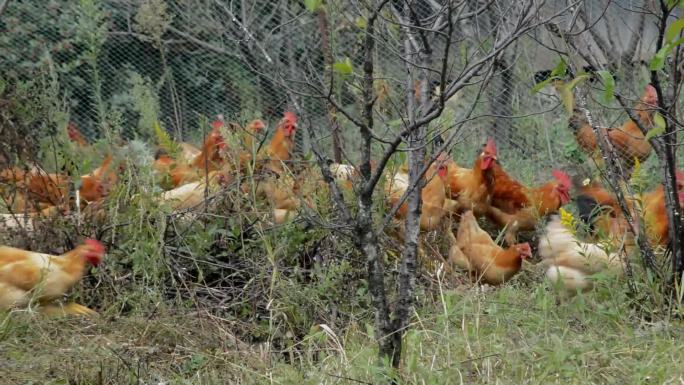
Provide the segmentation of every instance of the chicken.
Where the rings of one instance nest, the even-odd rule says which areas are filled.
[[[502,168],[498,161],[492,163],[493,184],[491,199],[491,205],[502,210],[507,213],[512,213],[524,208],[530,206],[530,198],[528,195],[528,189],[518,181],[509,176]]]
[[[329,167],[333,177],[339,185],[348,190],[352,190],[354,182],[359,175],[358,171],[353,166],[345,164],[331,163]]]
[[[570,179],[566,173],[555,169],[552,174],[556,180],[547,183],[535,189],[525,189],[521,191],[525,197],[527,203],[522,207],[516,210],[507,211],[494,206],[494,204],[489,207],[488,218],[498,225],[506,228],[505,237],[506,244],[511,245],[517,242],[517,233],[520,231],[529,231],[534,230],[539,219],[551,214],[557,213],[558,209],[570,201],[569,193],[571,185]]]
[[[480,228],[472,211],[467,211],[462,215],[456,238],[449,229],[448,234],[451,244],[449,259],[451,263],[470,272],[478,280],[493,285],[499,285],[509,280],[518,273],[522,265],[522,260],[531,257],[531,249],[528,243],[512,245],[505,249],[497,245],[492,239],[489,234]]]
[[[83,277],[87,263],[96,266],[101,262],[105,254],[105,247],[97,240],[89,239],[76,248],[60,256],[56,256],[4,246],[0,246],[0,308],[26,307],[32,300],[37,300],[41,303],[48,303],[63,296],[70,289]],[[79,305],[78,309],[88,309]]]
[[[251,163],[254,155],[257,153],[257,144],[254,140],[255,138],[259,138],[266,126],[263,121],[259,119],[255,119],[247,124],[244,129],[235,124],[231,132],[236,136],[235,140],[231,141],[229,150],[231,161],[231,166],[236,169],[241,170],[246,170],[247,165]]]
[[[559,216],[553,216],[546,229],[546,234],[540,238],[538,252],[542,259],[542,263],[546,268],[546,276],[553,284],[562,284],[565,289],[571,293],[586,290],[593,286],[592,276],[601,272],[608,272],[617,276],[621,276],[623,272],[623,254],[619,252],[608,252],[597,244],[581,242],[562,224]]]
[[[163,152],[158,152],[153,167],[157,173],[168,179],[171,186],[176,187],[198,180],[205,175],[205,172],[217,171],[222,167],[225,161],[222,154],[225,144],[223,137],[220,131],[221,125],[216,124],[212,130],[207,136],[203,145],[202,151],[190,162],[176,161],[167,154]]]
[[[289,174],[283,174],[279,177],[270,177],[266,180],[259,183],[257,187],[256,193],[258,197],[265,198],[269,201],[272,211],[274,223],[279,224],[285,223],[288,220],[293,218],[300,207],[301,201],[297,193],[299,186],[294,176]]]
[[[652,245],[659,245],[664,247],[669,244],[669,221],[667,215],[664,186],[660,185],[653,190],[644,194],[641,198],[642,211],[644,219],[644,225],[646,229],[646,234],[649,241]],[[680,207],[684,208],[684,191],[678,191],[678,198]],[[678,174],[678,178],[684,178],[684,175]],[[681,179],[677,182],[684,182],[684,179]]]
[[[201,153],[201,150],[189,143],[185,142],[180,142],[181,157],[185,162],[190,163]]]
[[[74,122],[69,122],[67,126],[67,134],[70,140],[78,145],[83,148],[89,147],[89,143],[85,137],[78,128]]]
[[[434,163],[428,169],[425,175],[428,180],[421,191],[422,209],[420,221],[420,227],[421,231],[432,231],[438,229],[442,221],[444,214],[444,208],[446,197],[446,183],[449,158],[444,154],[440,154]],[[405,172],[401,171],[394,175],[388,186],[388,202],[390,207],[394,207],[405,193],[409,186],[409,176]],[[404,220],[408,213],[408,206],[405,200],[396,212],[395,219]]]
[[[32,211],[38,211],[46,206],[58,206],[64,208],[68,207],[68,193],[70,178],[64,175],[47,173],[41,170],[25,172],[16,168],[0,171],[0,181],[14,185],[14,194],[5,192],[5,200],[12,202],[12,211],[21,212],[25,209]],[[107,195],[108,189],[117,181],[116,170],[111,168],[112,155],[110,154],[103,161],[101,166],[86,175],[81,176],[78,191],[82,204],[99,200]]]
[[[103,161],[100,166],[88,174],[81,177],[81,185],[79,189],[80,199],[85,200],[88,202],[95,202],[105,197],[116,183],[118,180],[117,172],[120,172],[124,170],[124,164],[120,163],[118,167],[119,168],[112,166],[113,154],[108,154]]]
[[[186,184],[165,192],[161,196],[161,201],[168,203],[174,211],[187,210],[199,206],[205,199],[205,189],[209,195],[213,194],[221,185],[225,185],[229,183],[231,178],[226,174],[215,171],[211,171],[207,178],[203,178],[197,181]]]
[[[600,133],[606,136],[615,149],[623,164],[630,169],[635,165],[635,158],[641,162],[648,158],[651,152],[651,147],[641,131],[634,121],[629,120],[619,128],[600,129]],[[583,111],[575,109],[569,121],[569,126],[575,134],[578,143],[585,152],[591,155],[596,155],[598,147],[596,136]],[[653,126],[653,111],[657,104],[657,95],[654,87],[648,84],[640,101],[635,105],[636,114],[647,130]],[[602,158],[594,156],[598,163],[602,162]]]
[[[478,216],[485,215],[491,202],[491,198],[493,193],[494,181],[493,167],[497,159],[497,151],[493,139],[489,138],[483,152],[479,155],[474,164],[472,169],[458,167],[453,161],[448,161],[447,168],[448,175],[447,196],[457,202],[451,206],[454,207],[456,212],[471,210]]]
[[[614,240],[619,239],[630,228],[623,213],[617,202],[618,198],[595,183],[582,189],[578,198],[578,206],[580,218],[589,225],[591,231],[601,236],[606,236]],[[661,184],[652,190],[636,196],[634,200],[627,200],[626,205],[632,216],[636,215],[635,208],[639,207],[643,215],[646,234],[650,244],[654,246],[666,246],[669,242],[669,230],[663,184]],[[677,170],[676,179],[680,206],[684,206],[684,173]]]
[[[297,125],[297,118],[295,114],[289,111],[284,113],[284,117],[279,123],[275,130],[273,137],[267,146],[260,151],[258,158],[266,161],[265,168],[277,174],[282,174],[284,171],[283,162],[290,161],[291,152],[294,148],[294,136]]]

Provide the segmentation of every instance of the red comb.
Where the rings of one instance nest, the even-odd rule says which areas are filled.
[[[493,154],[497,154],[497,149],[494,141],[493,138],[489,137],[486,144],[485,149],[485,151],[489,152]]]
[[[223,121],[219,120],[216,120],[211,123],[213,129],[219,129],[224,126],[222,125],[224,124]]]
[[[531,248],[528,242],[526,242],[517,245],[520,250],[524,253],[529,256],[533,255],[532,254]]]
[[[93,239],[86,239],[83,243],[98,252],[104,253],[105,251],[105,247],[102,243],[97,240]]]
[[[645,88],[644,94],[642,97],[642,101],[645,103],[653,105],[657,104],[658,99],[656,89],[650,84],[648,84]]]
[[[680,170],[676,170],[676,180],[679,181],[684,181],[684,172],[683,172]]]
[[[284,114],[284,119],[289,121],[290,123],[295,124],[296,124],[297,120],[297,117],[293,112],[287,111]]]
[[[564,172],[560,170],[553,170],[552,173],[553,177],[561,184],[563,185],[570,186],[571,182],[571,180],[569,176]]]

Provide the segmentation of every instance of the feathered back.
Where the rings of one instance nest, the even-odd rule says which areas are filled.
[[[542,259],[542,263],[549,265],[564,266],[576,269],[586,274],[592,274],[597,273],[605,269],[618,270],[622,267],[622,263],[620,255],[616,253],[610,253],[609,255],[605,249],[596,244],[582,242],[575,237],[573,233],[562,224],[559,216],[554,215],[551,219],[546,228],[546,234],[540,237],[538,252]]]

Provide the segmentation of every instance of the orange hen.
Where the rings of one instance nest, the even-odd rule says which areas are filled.
[[[101,262],[105,254],[105,248],[99,241],[89,239],[73,250],[59,256],[23,250],[5,246],[0,246],[0,308],[24,307],[34,300],[44,303],[60,298],[82,278],[87,264],[91,264],[95,266]],[[84,307],[79,307],[87,313],[92,313],[93,311]],[[71,305],[71,309],[78,308]]]
[[[447,163],[449,160],[445,154],[441,154],[426,172],[425,177],[429,179],[421,191],[422,207],[422,211],[420,221],[420,227],[421,231],[432,231],[438,228],[442,221],[444,213],[443,209],[446,198],[446,181],[448,173],[448,168]],[[391,181],[388,185],[388,201],[391,207],[395,206],[409,187],[409,175],[402,171],[394,175]],[[394,218],[401,220],[405,219],[408,213],[408,206],[406,201],[401,204]]]
[[[450,230],[447,234],[451,242],[451,247],[449,257],[451,263],[470,272],[477,280],[493,285],[499,285],[509,280],[518,273],[522,265],[522,260],[531,257],[531,249],[528,243],[513,245],[505,249],[497,245],[492,239],[489,234],[480,228],[472,211],[467,211],[462,216],[456,238]]]
[[[622,127],[605,129],[600,130],[601,135],[607,135],[608,139],[615,149],[622,162],[629,168],[633,167],[635,158],[642,162],[651,154],[651,147],[636,123],[632,120],[628,120]],[[598,147],[596,136],[583,111],[576,108],[568,124],[575,134],[578,143],[583,150],[594,157],[599,165],[603,160],[596,155]],[[648,84],[640,101],[635,105],[636,114],[646,129],[652,128],[654,108],[657,104],[657,95],[654,87]]]

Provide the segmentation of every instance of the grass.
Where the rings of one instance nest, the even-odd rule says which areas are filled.
[[[650,384],[680,383],[684,356],[684,323],[672,320],[647,321],[633,310],[621,284],[605,283],[592,292],[561,301],[540,279],[538,268],[531,265],[511,283],[497,289],[467,285],[440,285],[441,290],[420,293],[418,306],[405,341],[404,364],[398,375],[401,384],[548,384],[631,383]],[[376,349],[372,339],[371,317],[362,316],[339,328],[311,320],[309,333],[288,346],[274,347],[268,340],[249,344],[237,340],[233,331],[242,327],[236,322],[216,317],[202,310],[180,311],[159,305],[145,314],[120,316],[105,315],[96,319],[46,319],[22,310],[0,316],[0,355],[4,358],[0,373],[4,383],[87,384],[135,384],[140,383],[195,384],[225,383],[336,384],[377,383],[385,378],[375,365]]]

